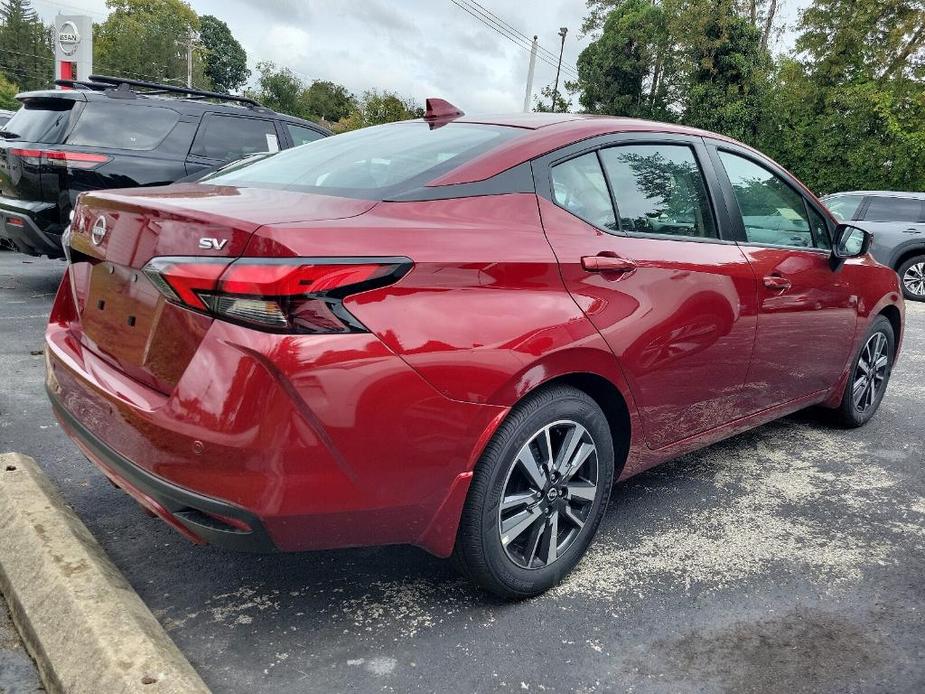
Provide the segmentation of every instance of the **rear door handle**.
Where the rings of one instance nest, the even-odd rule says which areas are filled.
[[[784,277],[777,275],[764,276],[763,280],[764,286],[770,289],[785,291],[790,289],[792,285],[791,281]]]
[[[598,255],[596,256],[585,256],[581,258],[582,268],[588,272],[615,273],[624,273],[631,272],[637,268],[637,264],[633,261],[628,259],[606,255]]]

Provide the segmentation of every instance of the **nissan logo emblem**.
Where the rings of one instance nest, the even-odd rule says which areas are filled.
[[[107,232],[107,227],[105,218],[101,216],[98,217],[91,230],[91,240],[94,245],[99,246],[102,242]]]

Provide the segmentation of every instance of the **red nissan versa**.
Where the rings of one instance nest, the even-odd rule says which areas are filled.
[[[424,119],[369,128],[304,145],[193,184],[84,194],[76,211],[68,241],[69,262],[47,328],[47,387],[58,419],[83,452],[115,483],[191,540],[256,551],[298,550],[411,542],[441,557],[453,555],[473,580],[503,597],[538,594],[560,580],[585,554],[605,511],[613,481],[813,404],[833,408],[846,426],[861,426],[874,414],[884,394],[902,337],[903,307],[897,275],[868,256],[868,232],[835,222],[822,204],[785,170],[752,149],[709,132],[637,120],[558,114],[474,118],[434,99]]]

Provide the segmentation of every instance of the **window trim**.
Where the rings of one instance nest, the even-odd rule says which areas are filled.
[[[603,233],[621,237],[685,242],[735,245],[739,240],[729,231],[734,229],[716,172],[704,139],[698,136],[672,132],[647,131],[606,134],[573,143],[536,158],[531,161],[537,194],[565,212]],[[600,150],[621,145],[676,145],[687,146],[692,152],[702,176],[708,204],[719,237],[700,237],[624,231],[620,222],[618,208],[607,173],[600,156]],[[556,202],[553,192],[552,167],[590,152],[595,152],[610,193],[615,217],[620,230],[616,231],[601,227],[564,208]]]
[[[731,182],[719,156],[721,151],[743,158],[767,170],[783,181],[804,202],[804,208],[809,207],[817,212],[826,223],[830,239],[832,238],[832,220],[827,210],[823,209],[808,197],[791,175],[771,160],[752,151],[724,141],[708,140],[707,147],[730,212],[730,223],[739,237],[737,241],[738,245],[750,247],[806,251],[831,257],[831,250],[815,246],[811,247],[792,245],[760,243],[748,240],[745,230],[743,217]],[[811,238],[815,241],[808,212],[804,209]]]

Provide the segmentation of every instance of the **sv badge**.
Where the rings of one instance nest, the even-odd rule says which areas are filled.
[[[198,247],[205,250],[222,250],[227,245],[228,241],[227,239],[221,240],[210,237],[199,238]]]

